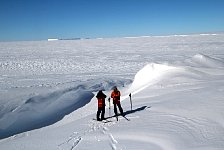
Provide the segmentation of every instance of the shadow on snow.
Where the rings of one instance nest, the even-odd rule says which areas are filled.
[[[151,108],[150,106],[142,106],[133,110],[129,110],[124,112],[124,116],[123,116],[126,120],[130,121],[131,120],[127,118],[126,115],[127,115],[141,111],[142,111],[146,109]],[[104,119],[109,119],[117,116],[115,115],[107,117]],[[117,115],[120,116],[121,116],[121,114]]]

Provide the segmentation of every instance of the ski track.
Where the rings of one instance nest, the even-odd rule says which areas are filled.
[[[88,120],[88,125],[89,127],[84,131],[80,133],[79,132],[75,132],[69,136],[67,140],[66,140],[60,144],[58,144],[58,148],[61,150],[70,149],[68,150],[79,149],[78,145],[81,141],[85,140],[86,136],[88,136],[92,133],[95,135],[95,138],[93,138],[96,142],[99,141],[102,135],[101,134],[105,135],[108,138],[104,139],[104,142],[108,141],[109,145],[109,146],[111,149],[112,150],[120,150],[122,149],[118,142],[114,137],[109,128],[117,124],[126,120],[122,117],[120,117],[119,121],[115,121],[117,120],[115,118],[111,118],[108,122],[99,122],[95,120],[89,121]],[[139,116],[130,116],[130,118],[139,118]],[[99,136],[96,135],[100,134],[99,135]],[[88,139],[90,138],[89,136],[88,138]]]
[[[117,145],[118,143],[113,136],[112,133],[109,132],[109,127],[118,123],[118,122],[114,120],[114,123],[113,121],[111,122],[106,123],[98,122],[93,123],[95,122],[93,122],[90,126],[90,127],[92,130],[92,131],[96,132],[100,132],[107,136],[107,140],[109,141],[111,149],[113,150],[117,150]]]
[[[77,146],[82,139],[82,137],[77,134],[79,133],[75,132],[71,135],[70,135],[68,139],[64,142],[58,145],[59,149],[63,150],[67,149],[72,150]]]

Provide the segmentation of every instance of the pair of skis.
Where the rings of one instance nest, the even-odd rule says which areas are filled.
[[[110,98],[108,98],[109,106],[109,118],[111,118],[111,107]],[[131,110],[132,112],[132,97],[131,99],[132,96],[130,92],[129,96],[130,100]],[[130,119],[129,119],[123,115],[120,116],[124,117],[126,120],[130,121]],[[118,117],[119,115],[115,115],[117,121],[118,121]]]

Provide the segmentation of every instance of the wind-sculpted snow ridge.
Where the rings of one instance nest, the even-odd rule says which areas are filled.
[[[160,64],[152,63],[147,65],[143,68],[136,74],[133,82],[129,90],[129,92],[133,93],[133,94],[140,91],[149,86],[156,83],[161,80],[161,79],[166,78],[173,74],[177,73],[181,71],[183,71],[183,69],[179,67],[170,66],[165,64]]]
[[[93,92],[100,90],[111,90],[113,86],[124,86],[130,82],[130,80],[120,80],[116,79],[114,80],[104,79],[103,81],[99,80],[92,80],[77,86],[63,90],[50,93],[46,95],[40,95],[32,97],[25,101],[24,105],[19,106],[15,109],[9,113],[5,114],[0,120],[0,139],[4,138],[23,132],[43,127],[54,123],[62,119],[66,115],[84,106],[91,101],[94,95]]]
[[[224,66],[224,61],[223,61],[219,59],[213,58],[209,56],[202,54],[197,54],[193,56],[192,61],[193,64],[200,67],[208,67],[223,68]]]
[[[152,63],[148,64],[139,71],[137,73],[131,86],[128,91],[134,94],[153,84],[157,83],[162,80],[172,78],[172,77],[180,75],[184,77],[188,76],[193,77],[201,78],[203,74],[204,75],[207,74],[207,70],[202,70],[197,67],[214,68],[224,68],[224,62],[222,59],[210,57],[203,54],[196,54],[190,59],[186,60],[187,63],[191,65],[192,66],[177,66],[165,64],[160,64]]]

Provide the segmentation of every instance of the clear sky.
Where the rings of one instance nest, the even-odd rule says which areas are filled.
[[[0,41],[31,40],[44,40],[50,38],[74,38],[78,37],[85,38],[108,37],[139,36],[146,35],[157,35],[180,34],[214,32],[224,31],[224,0],[0,0]]]

